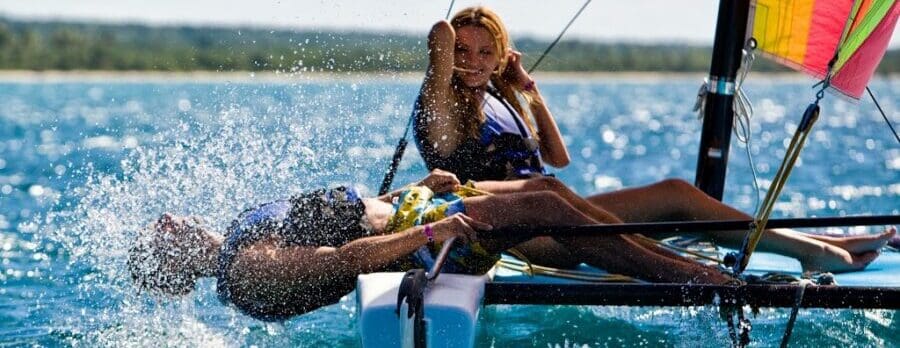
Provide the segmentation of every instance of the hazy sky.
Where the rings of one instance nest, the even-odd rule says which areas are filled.
[[[304,0],[294,1],[258,0],[252,1],[170,0],[0,0],[0,13],[17,17],[99,19],[106,21],[141,22],[159,24],[248,24],[267,27],[316,28],[360,28],[374,30],[394,30],[425,33],[432,23],[446,15],[450,1],[418,0],[349,0],[339,1]],[[597,0],[592,2],[568,32],[573,37],[621,40],[647,40],[658,41],[672,39],[702,43],[711,42],[715,25],[715,17],[718,2],[714,0],[696,0],[660,1],[643,0],[611,1]],[[515,34],[537,35],[546,38],[554,38],[584,2],[580,0],[530,0],[472,1],[458,0],[454,5],[454,11],[470,5],[481,4],[490,6],[500,13],[509,29]]]
[[[138,22],[156,24],[205,24],[248,25],[283,28],[332,28],[425,33],[433,22],[444,17],[451,1],[417,0],[345,0],[341,1],[303,0],[294,1],[262,0],[247,1],[225,0],[0,0],[0,14],[23,18],[83,19],[122,22]],[[629,0],[623,1],[597,0],[592,2],[568,32],[567,37],[622,41],[672,41],[711,44],[714,32],[718,0]],[[514,35],[526,35],[554,38],[584,2],[580,0],[528,0],[476,1],[458,0],[454,5],[454,11],[470,5],[482,4],[490,6],[499,12]],[[892,47],[900,46],[899,34],[895,33]]]

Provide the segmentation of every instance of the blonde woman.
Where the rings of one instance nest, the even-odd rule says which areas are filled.
[[[418,146],[429,169],[439,168],[456,173],[461,180],[500,180],[529,177],[544,174],[543,163],[559,168],[567,165],[571,159],[552,115],[546,105],[535,81],[521,65],[521,53],[512,49],[508,33],[498,15],[486,7],[470,7],[457,12],[450,21],[440,21],[433,26],[428,38],[429,64],[415,109],[415,134]]]

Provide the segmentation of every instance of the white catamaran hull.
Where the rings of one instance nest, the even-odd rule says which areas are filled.
[[[572,284],[588,284],[583,281],[542,275],[532,276],[508,269],[499,268],[487,275],[477,276],[454,274],[442,274],[425,290],[424,307],[427,347],[474,347],[479,310],[484,301],[486,283]],[[413,330],[411,321],[406,316],[407,306],[401,308],[402,317],[396,314],[397,296],[403,273],[373,273],[359,276],[357,289],[358,321],[363,347],[413,347]],[[835,278],[838,286],[857,287],[877,286],[891,288],[900,287],[900,278],[893,274],[900,266],[900,253],[887,251],[863,271],[837,274]],[[758,253],[751,262],[747,272],[754,274],[761,274],[774,271],[800,276],[800,264],[795,259],[768,253]],[[581,264],[578,271],[595,272],[599,276],[606,272]]]
[[[426,290],[424,300],[427,347],[472,347],[474,343],[478,312],[481,305],[488,276],[476,276],[456,274],[442,274]],[[363,347],[412,347],[413,330],[411,320],[407,320],[405,304],[401,309],[401,317],[396,314],[398,290],[404,273],[395,272],[359,275],[357,288],[358,320]]]

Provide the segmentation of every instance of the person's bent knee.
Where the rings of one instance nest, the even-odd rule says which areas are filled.
[[[561,181],[554,177],[544,176],[528,179],[525,186],[527,191],[546,191],[561,192],[568,189]]]
[[[556,192],[549,190],[542,190],[528,193],[530,199],[524,199],[523,202],[527,204],[534,204],[534,207],[529,207],[530,211],[537,212],[548,209],[554,209],[564,205],[568,205],[568,202],[564,199]]]
[[[692,192],[697,190],[693,185],[682,179],[678,178],[667,178],[657,183],[657,186],[662,187],[668,194],[676,195]]]
[[[568,204],[561,196],[554,192],[550,191],[531,191],[491,197],[493,210],[487,211],[487,214],[491,215],[499,213],[518,216],[516,223],[521,224],[545,224],[557,222],[548,220],[548,215],[541,212],[558,210],[559,208]],[[490,218],[481,214],[478,210],[472,210],[469,215],[477,219],[482,218],[489,222]]]

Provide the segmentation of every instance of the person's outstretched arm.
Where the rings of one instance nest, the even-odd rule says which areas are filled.
[[[418,182],[407,185],[422,186],[427,187],[436,193],[452,192],[456,190],[461,184],[456,175],[450,172],[439,169],[435,169],[430,171],[428,175]],[[378,200],[389,203],[392,203],[394,197],[398,196],[404,191],[406,186],[404,187],[377,197]]]
[[[358,275],[387,269],[396,262],[429,242],[421,225],[397,233],[361,238],[350,242],[340,247],[281,246],[273,239],[259,242],[239,252],[230,270],[232,302],[239,306],[251,306],[255,308],[268,308],[275,316],[284,317],[302,314],[333,303],[354,289]],[[435,241],[442,242],[454,235],[466,238],[474,234],[473,228],[490,229],[489,225],[482,224],[467,217],[458,215],[432,224]]]

